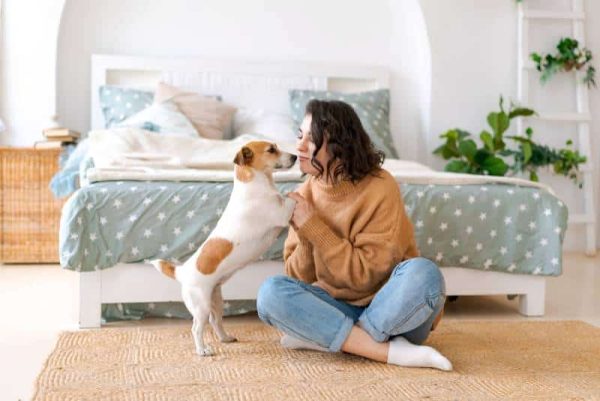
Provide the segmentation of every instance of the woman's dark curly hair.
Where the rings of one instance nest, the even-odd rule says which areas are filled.
[[[305,115],[311,115],[312,119],[310,129],[312,140],[316,147],[311,159],[311,164],[319,171],[318,178],[324,174],[325,168],[314,158],[326,139],[327,141],[327,151],[331,158],[327,165],[327,173],[331,182],[337,183],[340,179],[345,180],[350,180],[355,183],[370,174],[376,176],[385,158],[384,153],[376,149],[353,108],[345,102],[333,100],[321,100],[313,99],[306,105]],[[332,171],[332,167],[337,161],[341,162]]]

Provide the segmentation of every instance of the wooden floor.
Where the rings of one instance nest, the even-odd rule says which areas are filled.
[[[0,326],[0,400],[14,401],[30,399],[34,380],[48,354],[52,350],[58,333],[63,330],[76,330],[76,309],[77,273],[62,270],[57,266],[0,266],[0,314],[3,320]],[[540,318],[525,318],[518,313],[518,300],[509,301],[505,296],[483,297],[461,297],[455,302],[448,303],[444,319],[452,320],[513,320],[526,319],[559,320],[568,319],[581,320],[600,327],[600,256],[590,258],[578,253],[566,253],[564,261],[564,273],[560,277],[549,278],[547,284],[546,315]],[[129,325],[191,325],[191,321],[170,319],[150,319],[140,322],[113,322],[110,326]],[[225,325],[240,324],[258,319],[254,313],[244,316],[226,318]]]

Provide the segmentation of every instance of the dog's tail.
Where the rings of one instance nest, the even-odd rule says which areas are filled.
[[[160,259],[156,259],[149,262],[158,270],[158,271],[173,279],[176,279],[176,265],[168,261]]]

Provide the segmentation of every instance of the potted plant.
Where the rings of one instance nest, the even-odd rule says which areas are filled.
[[[559,71],[570,71],[574,69],[581,70],[587,65],[587,67],[583,82],[587,84],[589,88],[596,86],[595,77],[595,69],[590,63],[592,59],[592,54],[590,50],[586,48],[580,49],[578,41],[571,38],[562,38],[557,45],[558,52],[555,56],[550,54],[542,55],[535,52],[529,55],[535,64],[537,70],[541,72],[540,80],[543,84]]]
[[[502,97],[500,97],[499,106],[500,112],[490,112],[486,118],[492,132],[484,130],[480,133],[481,147],[472,139],[469,132],[457,128],[449,130],[440,136],[446,142],[432,152],[449,161],[445,167],[445,171],[473,174],[492,175],[496,176],[513,175],[520,173],[529,173],[529,180],[538,181],[538,169],[552,166],[554,173],[570,177],[581,188],[583,184],[580,178],[579,165],[586,162],[586,157],[571,149],[572,141],[568,140],[564,149],[555,149],[536,143],[532,140],[533,132],[530,126],[526,130],[526,136],[505,136],[516,143],[516,149],[509,149],[504,140],[504,134],[508,129],[513,118],[523,116],[529,116],[536,114],[534,110],[516,106],[511,103],[509,109],[505,112]],[[512,158],[514,163],[508,164],[504,158]]]

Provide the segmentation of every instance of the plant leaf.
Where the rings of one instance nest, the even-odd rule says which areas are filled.
[[[473,140],[469,139],[470,140],[464,140],[460,141],[459,146],[459,150],[463,156],[464,155],[470,162],[472,162],[476,151],[477,151],[477,146],[475,142]]]
[[[503,133],[508,129],[509,125],[509,119],[506,113],[502,112],[496,113],[497,112],[492,112],[488,114],[487,120],[490,126],[494,132],[494,136],[499,139]]]
[[[457,138],[459,141],[469,136],[471,136],[471,134],[467,131],[459,129],[456,129],[457,133]]]
[[[531,144],[527,142],[523,142],[521,145],[523,150],[524,156],[524,163],[527,163],[530,159],[532,155],[532,149]]]
[[[526,117],[535,114],[535,111],[531,109],[525,108],[518,108],[511,110],[508,116],[510,120],[511,119],[517,117],[523,116]]]
[[[485,149],[478,149],[475,154],[474,157],[474,162],[479,165],[483,165],[487,158],[493,156],[493,154],[489,151]]]
[[[454,160],[445,165],[445,171],[454,172],[467,172],[468,170],[468,163],[462,160]]]
[[[482,166],[484,170],[488,171],[490,175],[499,176],[503,176],[508,169],[508,165],[500,158],[493,156],[486,158]]]
[[[457,146],[457,140],[461,135],[458,130],[454,129],[448,131],[440,136],[440,138],[446,138],[446,143],[440,146],[433,151],[434,155],[435,154],[441,155],[445,160],[455,157],[461,157],[460,153]]]
[[[527,137],[530,138],[533,134],[533,129],[531,127],[527,127],[526,132]]]
[[[484,144],[485,148],[491,152],[492,152],[494,147],[492,135],[487,131],[483,130],[485,131],[481,131],[480,138]]]
[[[455,140],[458,138],[458,134],[457,129],[452,129],[445,132],[445,133],[440,135],[440,138],[452,139]]]
[[[502,136],[497,136],[499,137],[494,137],[494,152],[504,150],[506,146],[506,145],[503,140]]]

